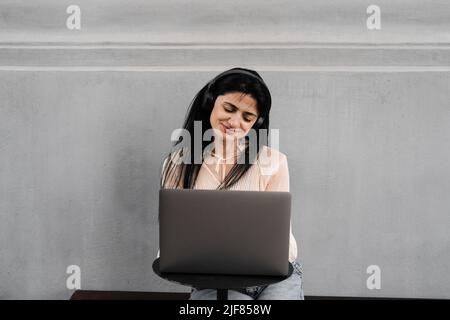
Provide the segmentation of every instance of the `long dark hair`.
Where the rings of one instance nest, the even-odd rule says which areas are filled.
[[[184,149],[177,148],[182,140],[181,136],[174,144],[172,150],[169,154],[163,168],[160,184],[162,188],[168,187],[175,188],[192,189],[194,186],[203,161],[203,152],[210,142],[202,140],[202,151],[201,155],[202,159],[195,159],[194,148],[194,121],[201,121],[202,137],[206,130],[211,129],[210,118],[216,99],[220,95],[237,92],[245,95],[249,95],[256,100],[259,116],[252,128],[257,131],[256,156],[250,160],[248,136],[245,137],[246,141],[245,148],[240,155],[241,159],[234,164],[230,171],[217,189],[228,189],[238,181],[247,172],[258,156],[262,146],[267,145],[269,128],[269,114],[271,106],[271,95],[266,85],[260,75],[255,71],[242,68],[234,68],[221,73],[205,85],[196,95],[190,105],[183,126],[183,128],[189,132],[191,137],[190,150],[189,155],[183,154]],[[172,160],[176,154],[189,157],[191,161],[185,161],[188,163],[174,163]],[[168,182],[171,182],[172,186],[168,186]]]

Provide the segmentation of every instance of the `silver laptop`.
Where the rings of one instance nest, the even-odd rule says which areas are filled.
[[[160,272],[215,274],[256,275],[284,276],[288,274],[291,196],[289,192],[228,191],[222,190],[167,189],[161,189],[159,196],[160,248]]]

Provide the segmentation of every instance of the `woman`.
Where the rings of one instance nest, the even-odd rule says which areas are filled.
[[[161,188],[179,188],[266,191],[289,191],[289,174],[286,156],[280,152],[267,146],[269,125],[269,114],[271,106],[271,95],[265,83],[258,73],[252,70],[240,68],[233,68],[218,75],[201,89],[195,97],[190,107],[183,128],[192,138],[187,146],[181,137],[174,145],[174,149],[164,161],[161,180]],[[229,300],[274,299],[303,299],[302,280],[302,267],[297,261],[297,246],[291,230],[290,236],[289,260],[295,270],[289,278],[281,282],[267,286],[247,288],[239,291],[229,290]],[[191,299],[216,299],[216,290],[208,289],[202,290],[192,289]],[[201,146],[194,146],[199,140],[194,137],[194,133],[202,133]],[[212,143],[203,138],[205,134],[212,131]],[[194,152],[200,148],[201,152]]]

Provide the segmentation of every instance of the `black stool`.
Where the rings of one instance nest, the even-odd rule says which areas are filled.
[[[238,290],[244,288],[256,286],[268,285],[282,281],[288,278],[293,272],[293,267],[289,262],[289,270],[287,276],[261,276],[239,275],[202,274],[176,273],[166,273],[160,272],[159,265],[159,258],[157,258],[152,265],[154,272],[163,279],[183,285],[200,289],[213,289],[217,290],[217,300],[228,300],[228,290],[233,289]]]

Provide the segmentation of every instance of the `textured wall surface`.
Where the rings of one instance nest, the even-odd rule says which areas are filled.
[[[450,225],[450,70],[450,4],[446,1],[378,1],[382,15],[382,30],[370,31],[366,29],[367,1],[316,1],[248,2],[228,1],[218,5],[208,1],[78,1],[82,14],[81,30],[65,29],[67,1],[0,1],[0,299],[67,299],[74,291],[66,289],[67,266],[80,265],[82,290],[188,291],[187,287],[171,284],[155,276],[150,268],[158,249],[157,194],[162,158],[169,148],[171,130],[180,126],[189,103],[199,88],[220,71],[236,65],[257,69],[266,80],[273,94],[271,126],[280,129],[280,148],[288,157],[293,198],[293,231],[299,245],[299,260],[303,263],[305,295],[450,298],[450,240],[447,233]],[[380,290],[369,290],[366,285],[368,265],[379,265],[382,277]]]

